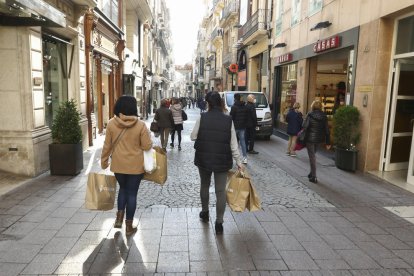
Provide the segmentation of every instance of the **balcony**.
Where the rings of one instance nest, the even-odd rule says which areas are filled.
[[[217,27],[216,27],[211,34],[210,39],[214,45],[217,41],[222,41],[223,33],[223,28]]]
[[[223,27],[226,23],[231,21],[234,18],[238,18],[239,10],[239,1],[233,0],[223,9],[222,13],[222,17],[220,22],[220,26]]]
[[[243,27],[239,29],[239,37],[243,39],[243,44],[246,45],[250,45],[252,44],[259,39],[260,39],[267,35],[266,23],[267,15],[267,9],[259,9],[253,14],[243,26]]]
[[[213,12],[218,13],[220,13],[221,9],[222,10],[224,6],[224,0],[214,0],[213,3]]]
[[[162,31],[160,31],[158,38],[159,46],[160,46],[162,50],[165,55],[168,53],[168,49],[166,44],[165,41],[164,32]]]
[[[152,13],[148,0],[125,0],[125,5],[127,10],[134,10],[137,14],[139,18],[143,21],[147,20],[151,21],[153,17]]]

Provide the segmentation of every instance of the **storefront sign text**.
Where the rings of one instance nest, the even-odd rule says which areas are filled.
[[[293,57],[294,56],[290,53],[289,53],[287,54],[286,54],[279,56],[276,58],[278,64],[279,63],[283,63],[292,61]]]
[[[335,36],[327,39],[320,40],[314,44],[313,49],[314,52],[316,53],[325,51],[331,49],[339,47],[340,42],[340,38],[339,36]]]

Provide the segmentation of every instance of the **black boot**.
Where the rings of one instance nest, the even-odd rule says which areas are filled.
[[[200,219],[204,222],[208,222],[209,220],[209,211],[201,211],[199,214]]]
[[[215,224],[215,228],[216,234],[223,234],[223,223],[219,223],[217,221]]]

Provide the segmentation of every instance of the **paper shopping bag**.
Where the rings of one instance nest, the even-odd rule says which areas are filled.
[[[109,210],[113,209],[114,205],[116,190],[116,184],[117,182],[115,176],[103,174],[95,173],[90,172],[88,176],[87,188],[86,192],[85,201],[85,208],[93,210]]]
[[[250,211],[254,211],[261,210],[261,201],[259,196],[250,178],[250,184],[249,203],[247,209]]]
[[[227,185],[227,192],[226,190],[227,201],[231,210],[238,212],[243,212],[247,207],[249,202],[250,188],[250,180],[247,175],[238,171],[228,178]]]
[[[144,172],[144,178],[142,179],[149,181],[157,183],[162,185],[166,182],[167,178],[167,158],[166,154],[163,149],[157,146],[153,147],[153,148],[156,152],[156,169],[151,173]]]

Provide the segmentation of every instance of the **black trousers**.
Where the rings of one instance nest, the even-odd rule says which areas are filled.
[[[255,141],[256,133],[255,127],[247,127],[245,133],[245,139],[247,151],[251,151],[254,150],[254,145]]]

